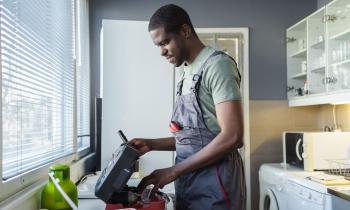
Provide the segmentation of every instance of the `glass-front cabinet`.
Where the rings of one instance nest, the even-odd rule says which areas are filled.
[[[326,21],[328,41],[328,48],[327,52],[328,62],[328,79],[327,77],[328,91],[350,90],[350,0],[338,0],[329,4],[326,9],[327,13],[326,17]]]
[[[288,97],[300,96],[304,95],[304,86],[307,79],[307,36],[306,29],[307,23],[305,19],[292,26],[287,32],[287,75],[288,79],[287,81],[288,85],[287,90],[288,88]]]
[[[316,104],[335,103],[349,103],[350,99],[350,0],[335,0],[333,1],[296,24],[287,29],[287,93],[290,106],[312,105]]]

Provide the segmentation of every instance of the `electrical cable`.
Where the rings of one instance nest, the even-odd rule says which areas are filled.
[[[335,112],[336,106],[334,103],[333,108],[333,122],[336,129],[337,125],[336,116],[336,110]]]

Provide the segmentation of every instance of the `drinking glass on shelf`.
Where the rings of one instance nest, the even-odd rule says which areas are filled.
[[[349,83],[350,83],[349,79],[350,81],[350,79],[349,75],[347,71],[345,71],[343,77],[343,83],[342,87],[343,89],[347,89],[350,88]]]
[[[301,50],[302,50],[306,48],[306,46],[305,39],[300,39],[298,42],[299,47],[298,45],[300,51]]]
[[[344,60],[343,52],[344,52],[342,41],[339,45],[339,47],[337,51],[338,57],[338,59],[337,60],[341,62],[342,61]]]
[[[334,48],[332,51],[332,63],[338,62],[337,61],[337,57],[338,59],[337,52]]]
[[[345,54],[346,52],[346,59],[350,59],[350,40],[345,40],[346,46],[347,46],[346,49]]]
[[[347,56],[349,56],[347,52],[348,52],[348,44],[346,40],[342,41],[343,48],[342,46],[342,48],[343,60],[347,60],[349,57]]]

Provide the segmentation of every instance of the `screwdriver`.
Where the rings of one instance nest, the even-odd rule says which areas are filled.
[[[124,134],[120,129],[118,132],[118,133],[123,142],[127,144],[128,142],[128,141]]]

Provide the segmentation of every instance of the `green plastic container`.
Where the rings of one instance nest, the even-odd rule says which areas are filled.
[[[41,208],[52,210],[70,210],[72,209],[63,197],[55,186],[51,179],[49,177],[49,182],[45,186],[42,192],[41,197]],[[69,166],[63,164],[59,164],[49,167],[49,171],[54,173],[54,177],[59,180],[59,184],[61,187],[76,205],[78,205],[77,188],[74,183],[70,179],[70,170]]]

